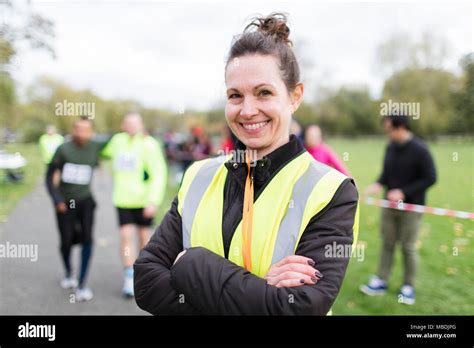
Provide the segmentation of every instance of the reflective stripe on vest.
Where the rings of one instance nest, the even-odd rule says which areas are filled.
[[[182,218],[183,238],[183,245],[185,249],[191,247],[191,231],[195,215],[201,199],[215,175],[216,172],[222,164],[222,158],[217,157],[206,161],[199,170],[189,188],[191,194],[187,195],[183,203],[182,213],[183,219]]]
[[[310,220],[329,203],[340,185],[347,177],[335,170],[314,160],[309,153],[304,152],[286,164],[271,180],[256,200],[254,206],[254,214],[252,242],[252,273],[261,277],[265,276],[270,266],[285,257],[294,254],[304,231]],[[184,248],[202,246],[224,257],[222,233],[222,224],[224,189],[227,172],[223,156],[194,163],[186,172],[178,196],[178,210],[182,218]],[[235,231],[230,245],[228,259],[243,267],[241,225],[241,221]],[[354,242],[357,236],[356,223],[354,223]]]
[[[279,229],[272,260],[272,264],[278,262],[287,256],[293,254],[297,245],[298,235],[302,221],[303,213],[312,190],[317,183],[324,175],[330,171],[330,167],[325,166],[321,166],[316,162],[311,162],[304,174],[297,181],[293,189],[293,194],[289,208],[282,221]]]

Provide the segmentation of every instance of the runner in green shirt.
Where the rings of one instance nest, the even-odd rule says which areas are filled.
[[[43,160],[45,164],[49,164],[53,156],[57,149],[64,141],[63,136],[57,133],[55,126],[49,124],[46,128],[46,133],[42,135],[39,139],[39,146],[41,155]]]
[[[132,251],[133,237],[137,227],[141,250],[147,243],[151,234],[151,227],[157,208],[162,202],[166,188],[167,176],[167,166],[159,144],[155,139],[144,132],[144,125],[141,115],[137,113],[129,113],[124,116],[122,127],[125,132],[114,135],[102,152],[102,157],[112,159],[114,183],[113,202],[117,209],[121,236],[121,252],[124,269],[124,279],[123,294],[127,297],[133,297],[133,264],[137,255]]]

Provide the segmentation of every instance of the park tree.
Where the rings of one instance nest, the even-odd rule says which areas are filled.
[[[420,69],[412,68],[407,68],[394,74],[385,82],[383,90],[383,101],[391,100],[395,102],[401,102],[405,103],[410,102],[419,103],[420,107],[420,113],[419,118],[413,119],[412,125],[415,132],[422,136],[431,137],[448,131],[456,112],[454,106],[452,99],[452,91],[457,89],[459,84],[459,79],[452,73],[446,70],[429,68]]]
[[[1,0],[0,5],[1,18],[0,27],[0,123],[2,127],[15,128],[18,126],[17,118],[18,110],[16,109],[17,103],[15,83],[11,75],[11,67],[17,64],[17,59],[24,51],[29,49],[45,51],[54,58],[55,54],[52,44],[54,37],[54,26],[52,22],[32,10],[31,2],[21,3],[15,3],[9,0]]]
[[[456,133],[467,133],[473,136],[474,132],[474,52],[471,52],[463,57],[460,62],[462,68],[464,73],[461,82],[461,90],[453,92],[453,97],[456,111],[451,124],[451,130]]]
[[[10,125],[10,117],[13,113],[13,109],[16,102],[16,96],[15,85],[10,73],[8,67],[15,53],[13,46],[7,39],[3,33],[2,29],[0,27],[0,125]]]
[[[93,103],[95,110],[94,122],[99,133],[105,126],[106,121],[100,113],[103,109],[104,101],[89,90],[75,90],[63,82],[45,76],[41,76],[34,80],[32,84],[28,86],[25,93],[26,97],[25,103],[21,105],[21,110],[16,119],[22,124],[21,131],[24,141],[36,141],[38,137],[42,134],[46,125],[51,124],[56,125],[59,131],[65,133],[70,130],[74,117],[62,114],[58,114],[57,110],[58,104],[69,103]]]
[[[433,34],[425,32],[418,40],[402,33],[390,37],[379,45],[376,52],[376,65],[379,71],[388,75],[383,88],[381,102],[386,102],[390,100],[401,103],[419,103],[420,109],[420,117],[413,120],[412,124],[415,132],[422,136],[433,137],[439,134],[449,132],[456,113],[453,101],[453,91],[459,90],[460,82],[458,77],[443,68],[443,64],[448,56],[449,45],[446,40]]]
[[[309,103],[303,101],[297,110],[294,115],[294,118],[304,127],[308,126],[308,125],[317,123],[318,119],[314,109],[313,105]]]
[[[315,109],[316,119],[316,123],[320,125],[324,131],[335,134],[353,136],[357,135],[372,134],[377,130],[379,119],[377,106],[370,96],[368,89],[365,87],[342,87],[329,95],[324,99],[317,103]]]
[[[35,141],[43,131],[46,124],[55,124],[62,133],[69,132],[72,124],[79,114],[63,115],[57,113],[58,104],[69,103],[79,104],[90,103],[94,105],[95,114],[93,119],[96,132],[109,135],[121,131],[122,117],[128,112],[134,111],[142,113],[147,131],[154,133],[166,129],[177,129],[178,125],[182,120],[171,113],[157,108],[146,108],[136,101],[128,99],[103,99],[92,91],[87,89],[81,90],[75,89],[63,82],[43,76],[38,78],[27,88],[26,101],[21,107],[21,120],[26,126],[22,129],[25,141]]]
[[[441,69],[449,54],[449,50],[450,46],[447,40],[430,32],[426,31],[417,39],[405,32],[400,32],[389,37],[378,45],[376,49],[375,60],[374,66],[376,71],[388,77],[399,71],[409,68],[414,69],[422,69],[426,68],[437,69]]]

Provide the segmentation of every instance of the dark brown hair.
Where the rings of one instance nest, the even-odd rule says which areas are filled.
[[[250,24],[246,26],[243,33],[235,38],[230,50],[226,65],[233,59],[247,55],[257,54],[274,56],[278,60],[282,78],[288,91],[293,91],[300,80],[300,72],[298,63],[292,49],[292,42],[288,39],[290,31],[287,25],[287,16],[282,13],[273,13],[265,17],[255,17]]]
[[[82,115],[74,121],[73,124],[74,125],[79,122],[84,121],[88,122],[93,128],[94,124],[94,123],[88,116]]]

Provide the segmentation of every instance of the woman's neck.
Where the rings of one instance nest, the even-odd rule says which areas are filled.
[[[287,137],[283,138],[278,142],[276,142],[265,148],[260,149],[256,149],[248,148],[247,146],[247,150],[252,151],[256,151],[252,154],[256,154],[256,160],[260,160],[280,147],[288,143],[290,139],[290,138],[289,134]],[[254,158],[255,156],[251,157]]]

